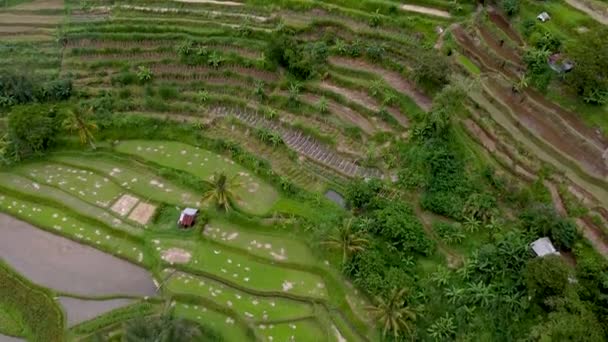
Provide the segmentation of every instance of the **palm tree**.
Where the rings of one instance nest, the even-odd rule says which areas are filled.
[[[297,103],[300,93],[301,89],[301,85],[297,82],[293,82],[289,84],[288,92],[289,90],[289,101],[292,103]]]
[[[406,301],[405,297],[407,292],[407,288],[398,289],[394,288],[386,299],[376,297],[377,305],[368,307],[369,311],[382,326],[383,335],[385,336],[390,332],[396,338],[405,332],[409,335],[412,335],[414,330],[413,323],[416,319],[416,311],[406,305]]]
[[[217,206],[219,208],[228,212],[232,207],[233,200],[237,198],[233,191],[242,185],[236,181],[236,176],[229,180],[224,172],[220,172],[213,175],[211,181],[205,181],[209,188],[202,196],[202,202],[204,203],[212,200]]]
[[[353,219],[351,218],[344,221],[342,225],[325,241],[321,243],[333,249],[341,250],[343,255],[342,259],[342,263],[345,263],[351,255],[363,251],[369,243],[369,241],[363,237],[361,233],[353,231],[352,222],[353,224]]]
[[[63,127],[67,130],[71,132],[76,132],[78,135],[82,144],[84,145],[89,144],[92,149],[96,149],[94,142],[94,133],[98,128],[96,124],[88,119],[83,113],[79,111],[70,110],[67,111],[67,116],[63,123]]]
[[[521,75],[519,79],[513,86],[512,90],[516,93],[520,93],[529,86],[529,79],[528,75],[524,74],[522,75]]]
[[[266,98],[266,96],[264,86],[264,82],[262,81],[256,81],[253,92],[255,96],[256,96],[261,100],[265,100]]]
[[[324,95],[319,100],[317,106],[319,111],[323,114],[327,114],[329,110],[329,105],[327,100]]]

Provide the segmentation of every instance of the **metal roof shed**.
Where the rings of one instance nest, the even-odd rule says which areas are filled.
[[[548,237],[543,237],[538,239],[531,243],[531,247],[537,256],[542,257],[548,255],[559,255],[559,253],[554,246],[551,241]]]

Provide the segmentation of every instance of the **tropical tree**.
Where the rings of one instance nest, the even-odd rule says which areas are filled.
[[[209,54],[207,62],[208,62],[208,64],[215,68],[217,68],[224,62],[224,58],[221,54],[216,51],[214,51]]]
[[[361,233],[353,231],[353,219],[351,218],[344,221],[342,225],[330,236],[324,241],[321,243],[333,249],[340,250],[342,251],[342,263],[345,263],[351,255],[363,251],[369,243],[369,241],[363,237]]]
[[[468,286],[467,291],[470,297],[474,303],[486,307],[488,307],[491,302],[495,297],[492,286],[484,284],[482,281],[476,282],[478,283],[473,282],[469,283]]]
[[[529,76],[525,74],[524,74],[520,76],[518,81],[514,84],[512,90],[516,93],[520,93],[524,90],[529,86]]]
[[[237,197],[234,193],[235,190],[242,185],[236,181],[236,176],[231,179],[230,180],[224,172],[218,172],[213,175],[210,181],[203,181],[208,186],[208,190],[203,193],[202,198],[203,203],[210,201],[213,201],[217,206],[219,208],[225,211],[232,209],[232,203]]]
[[[199,103],[204,103],[208,101],[209,101],[210,96],[208,91],[203,89],[203,90],[198,91],[196,97]]]
[[[82,144],[84,145],[89,144],[93,150],[96,148],[94,141],[94,133],[98,128],[95,122],[89,120],[83,112],[79,111],[76,111],[69,109],[66,114],[68,114],[63,122],[63,127],[67,130],[72,133],[76,132],[78,135]]]
[[[139,80],[139,81],[143,83],[151,80],[153,75],[151,69],[145,66],[141,65],[138,67],[137,76]]]
[[[469,216],[465,216],[464,221],[464,225],[463,225],[465,230],[470,233],[474,233],[478,231],[480,229],[481,225],[481,221],[479,221],[476,217],[472,215],[467,215]]]
[[[428,333],[437,341],[444,341],[448,339],[455,334],[456,330],[456,326],[452,318],[447,312],[446,315],[440,318],[435,322],[431,326],[428,330]]]
[[[406,305],[406,299],[407,289],[405,288],[398,289],[394,288],[386,299],[378,297],[376,299],[377,304],[367,308],[382,327],[384,337],[390,333],[394,336],[393,337],[397,338],[405,333],[412,336],[414,332],[414,323],[417,317],[415,310]]]

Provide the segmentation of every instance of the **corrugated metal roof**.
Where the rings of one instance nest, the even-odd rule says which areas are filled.
[[[559,254],[552,243],[548,237],[543,237],[538,239],[531,243],[531,246],[533,250],[537,255],[541,257],[547,255],[554,254],[559,255]]]

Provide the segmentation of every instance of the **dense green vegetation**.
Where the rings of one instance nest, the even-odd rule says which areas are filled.
[[[142,0],[67,2],[58,8],[10,9],[0,15],[15,13],[57,23],[48,31],[24,31],[0,51],[0,163],[0,210],[48,231],[104,251],[150,270],[158,286],[158,299],[143,300],[64,330],[63,315],[48,292],[7,271],[1,289],[19,294],[0,301],[0,332],[43,341],[58,341],[65,335],[74,340],[244,341],[248,340],[449,341],[604,341],[608,336],[608,263],[605,258],[606,215],[604,139],[579,118],[604,111],[608,61],[605,27],[558,1],[503,0],[475,10],[471,1],[416,0],[413,9],[393,0],[270,1],[258,0],[225,4]],[[561,254],[537,257],[529,247],[533,241],[547,236]],[[570,73],[556,73],[546,61],[558,52],[576,64]],[[176,224],[184,207],[200,209],[194,228],[180,229]],[[18,73],[19,56],[39,56],[27,74]],[[540,9],[550,11],[553,19],[545,24],[534,20]],[[331,198],[328,189],[344,195]]]

